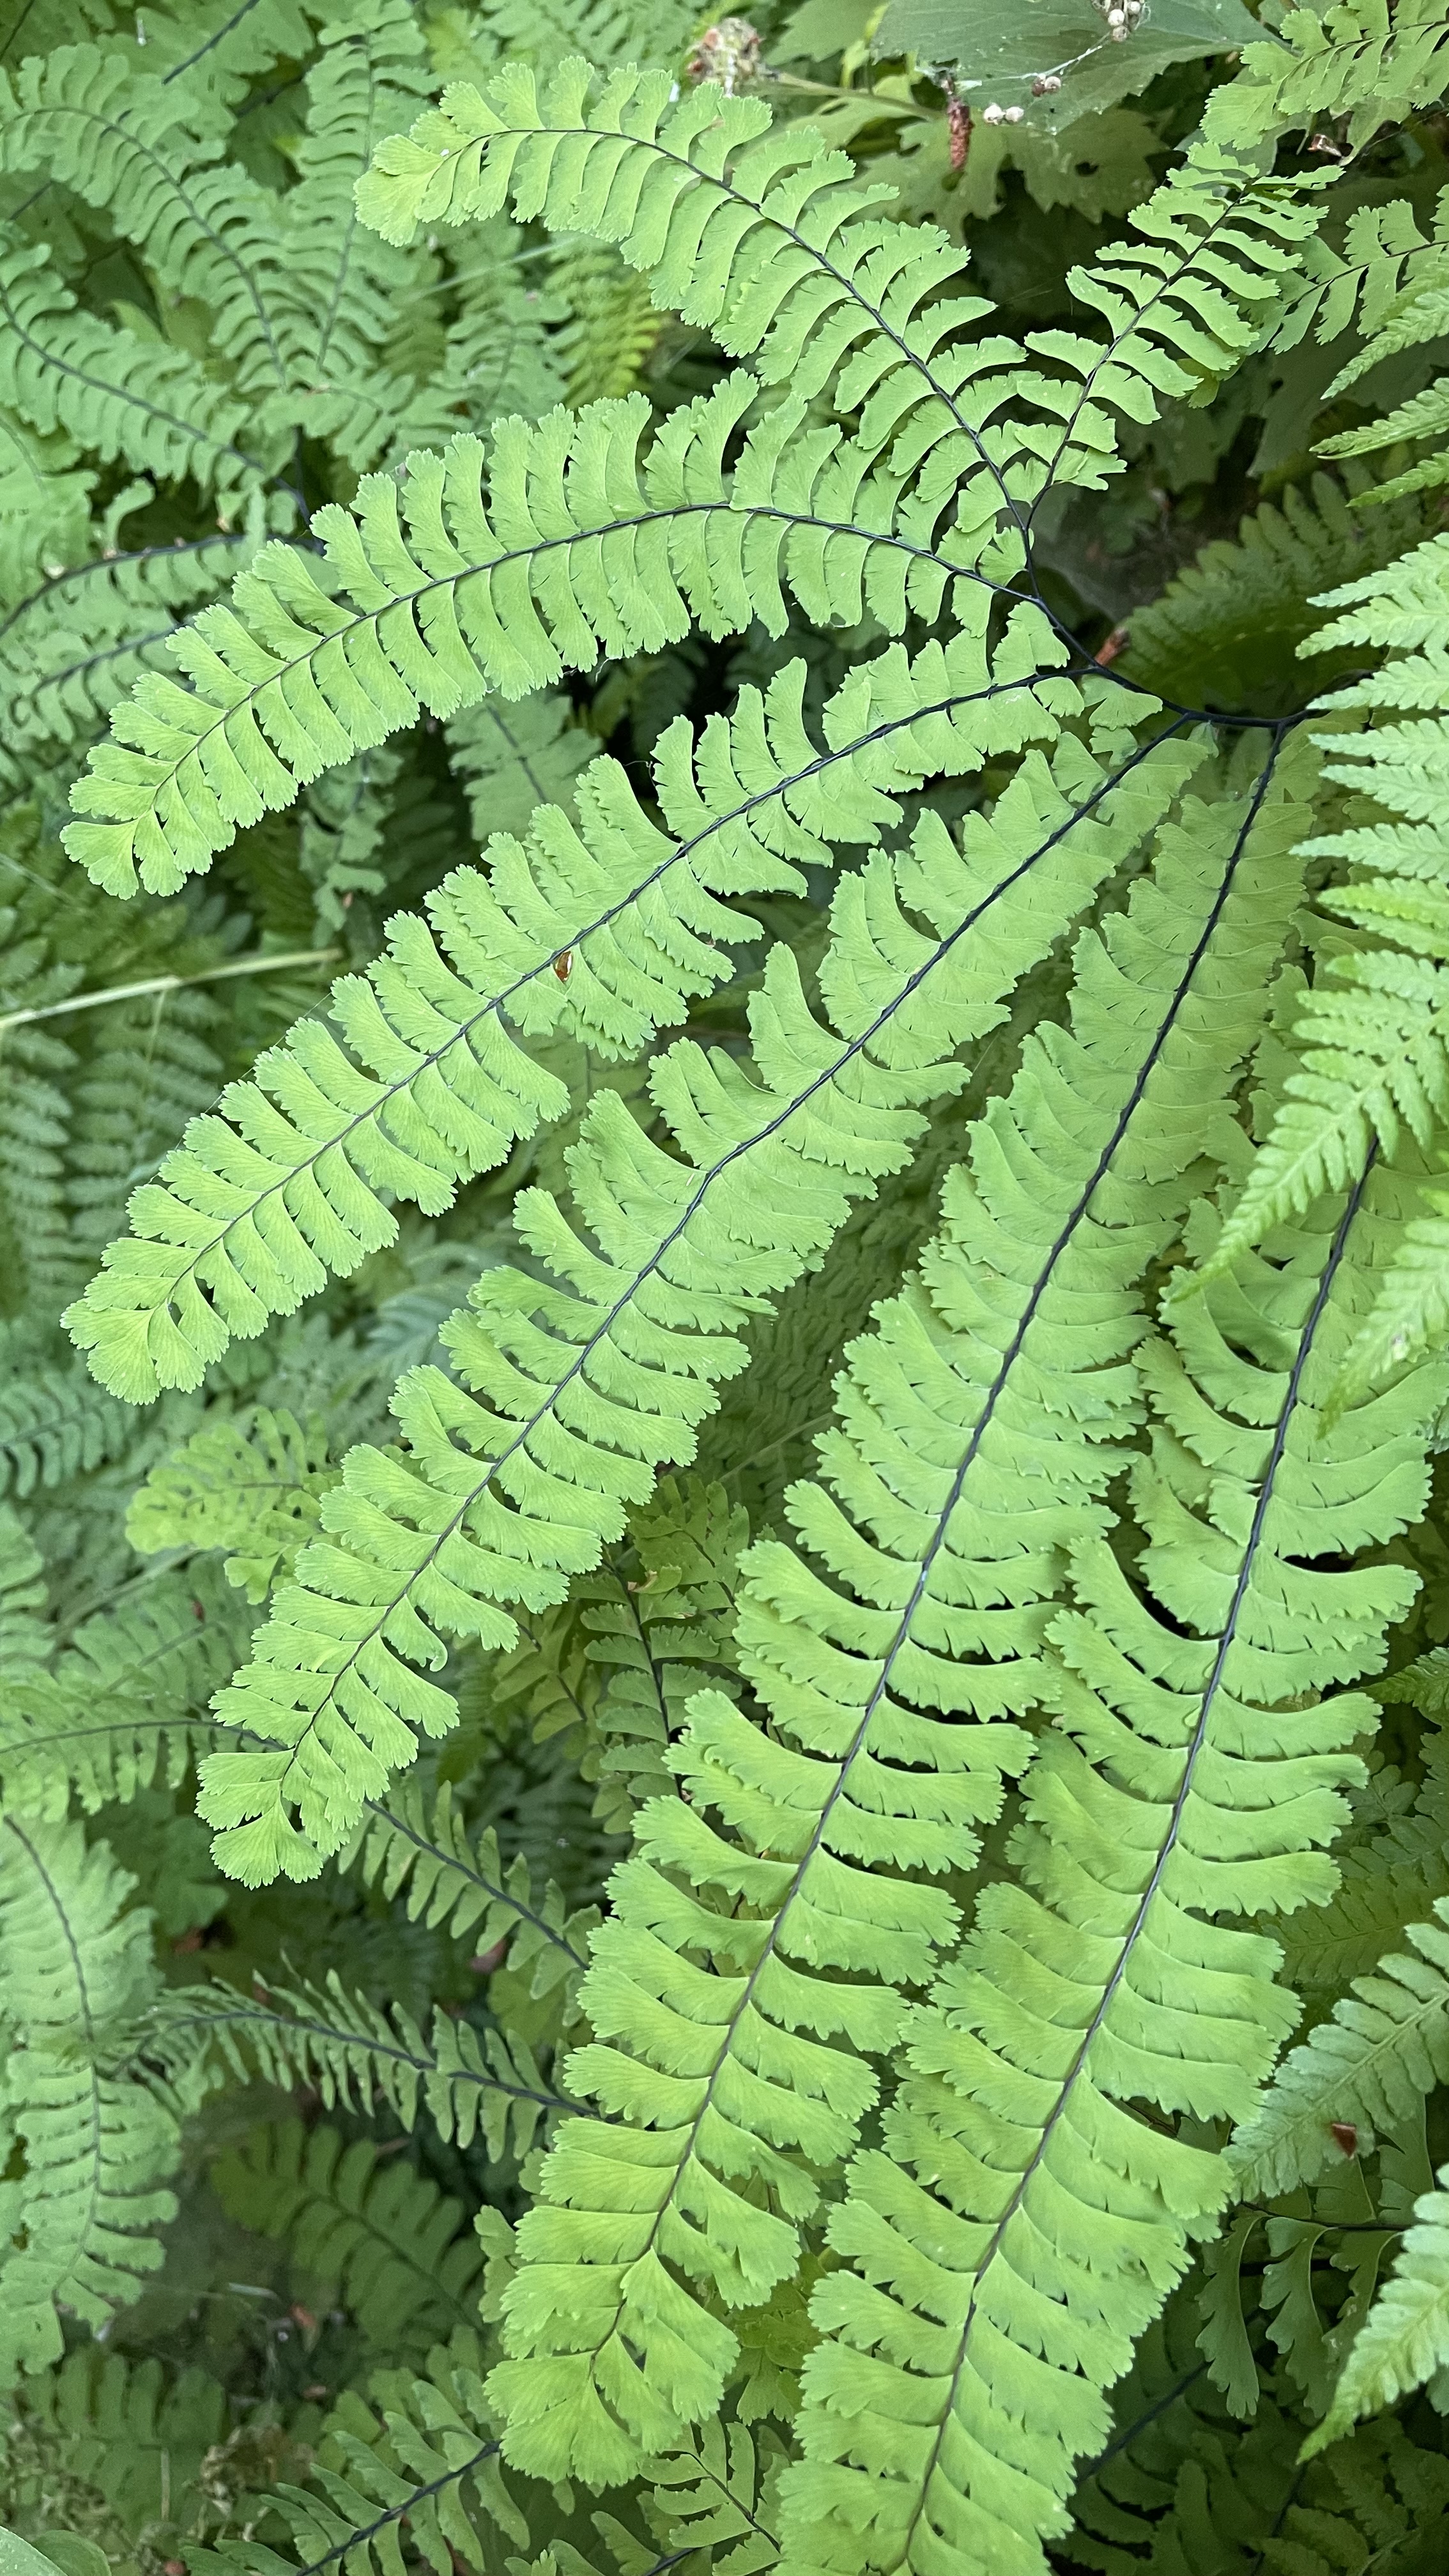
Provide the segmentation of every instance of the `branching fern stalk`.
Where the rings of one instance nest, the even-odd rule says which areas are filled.
[[[0,1926],[8,2051],[0,2113],[0,2515],[64,2576],[438,2571],[826,2576],[1398,2566],[1449,2502],[1444,1711],[1444,706],[1442,5],[1293,8],[1257,42],[1146,82],[1090,9],[1066,68],[1018,64],[1021,190],[993,214],[961,105],[1007,56],[974,7],[928,65],[914,0],[842,39],[818,7],[701,32],[672,2],[204,0],[196,11],[33,4],[0,38],[0,906]]]

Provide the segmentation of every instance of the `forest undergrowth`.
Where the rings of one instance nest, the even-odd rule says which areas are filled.
[[[0,2576],[1215,2576],[1443,2576],[1449,2469],[1449,12],[1445,0],[783,0],[713,22],[672,0],[0,0]]]

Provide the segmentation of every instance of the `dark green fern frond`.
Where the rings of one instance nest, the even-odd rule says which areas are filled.
[[[13,1506],[0,1505],[0,1668],[8,1688],[16,1688],[18,1679],[37,1673],[52,1652],[53,1638],[41,1615],[46,1599],[43,1560]]]
[[[646,280],[625,266],[615,250],[591,242],[572,252],[562,251],[557,272],[558,290],[572,311],[557,340],[564,368],[566,399],[575,406],[605,396],[625,396],[637,387],[664,325]]]
[[[178,1784],[195,1752],[214,1740],[207,1699],[231,1672],[245,1645],[248,1622],[218,1569],[202,1568],[157,1576],[121,1605],[85,1621],[45,1670],[11,1676],[0,1703],[0,1782],[7,1814],[63,1819],[73,1793],[87,1813],[159,1782]],[[38,1631],[48,1653],[53,1640]]]
[[[1279,503],[1265,503],[1242,523],[1236,541],[1215,540],[1152,606],[1131,615],[1130,645],[1116,666],[1129,677],[1179,702],[1284,714],[1335,679],[1358,658],[1352,645],[1294,660],[1322,622],[1315,600],[1346,563],[1360,562],[1367,573],[1391,563],[1420,534],[1420,516],[1412,506],[1390,509],[1366,521],[1355,515],[1350,502],[1370,481],[1366,474],[1347,476],[1343,484],[1320,472],[1306,486],[1290,485]]]
[[[526,2046],[493,2028],[479,2033],[467,2022],[438,2009],[429,2041],[398,2003],[385,2012],[345,1988],[333,1971],[325,1986],[279,1984],[249,1998],[226,1986],[179,1989],[163,1999],[141,2038],[142,2056],[156,2055],[177,2083],[200,2090],[232,2074],[244,2082],[255,2075],[285,2091],[304,2083],[318,2092],[326,2109],[367,2110],[383,2102],[406,2130],[413,2130],[421,2106],[444,2141],[466,2148],[478,2137],[495,2163],[508,2154],[521,2162],[542,2120],[570,2108],[567,2098],[549,2087]]]
[[[1355,1979],[1370,1974],[1384,1957],[1397,1951],[1449,1892],[1449,1842],[1443,1821],[1449,1810],[1449,1741],[1441,1731],[1419,1747],[1424,1773],[1409,1811],[1390,1815],[1368,1840],[1354,1842],[1342,1856],[1339,1887],[1327,1905],[1290,1921],[1282,1930],[1286,1967],[1294,1984],[1308,1993],[1342,1995]],[[1436,1655],[1401,1670],[1376,1686],[1375,1698],[1390,1705],[1405,1701],[1432,1708],[1433,1678],[1419,1676],[1437,1664]]]
[[[630,1535],[641,1572],[631,1577],[615,1559],[601,1575],[581,1581],[571,1595],[585,1637],[587,1665],[601,1685],[590,1706],[581,1768],[596,1785],[594,1811],[607,1831],[626,1834],[645,1799],[671,1787],[669,1747],[682,1729],[690,1696],[708,1684],[737,1695],[735,1632],[740,1556],[748,1537],[748,1520],[719,1486],[703,1487],[698,1480],[668,1478],[631,1520]],[[554,1730],[547,1718],[534,1727],[540,1740]]]
[[[247,450],[245,410],[184,352],[108,324],[80,309],[53,267],[46,248],[0,244],[0,399],[41,432],[63,430],[103,457],[168,478],[192,475],[202,487],[230,500],[268,473],[267,460]]]
[[[428,2356],[427,2377],[390,2369],[373,2377],[370,2402],[350,2391],[329,2421],[307,2490],[289,2485],[274,2491],[267,2501],[289,2535],[291,2556],[257,2542],[227,2541],[213,2551],[194,2553],[204,2576],[320,2576],[320,2571],[343,2566],[362,2576],[394,2576],[400,2562],[399,2533],[437,2575],[460,2567],[477,2576],[496,2566],[499,2537],[526,2548],[528,2529],[499,2475],[498,2440],[483,2404],[476,2337],[462,2331]]]
[[[459,2234],[463,2211],[401,2158],[379,2164],[375,2147],[364,2139],[347,2146],[336,2130],[290,2121],[254,2129],[242,2145],[214,2162],[209,2177],[226,2210],[242,2224],[269,2238],[286,2238],[297,2264],[335,2300],[346,2305],[364,2336],[380,2352],[421,2349],[472,2321],[482,2257],[471,2231]]]
[[[6,1349],[4,1382],[0,1386],[0,1495],[11,1490],[21,1501],[38,1487],[53,1486],[123,1455],[134,1435],[134,1416],[97,1385],[82,1364],[30,1364],[22,1347]]]
[[[6,2243],[0,2250],[0,2373],[35,2370],[60,2357],[63,2312],[73,2312],[94,2328],[136,2297],[163,2257],[157,2230],[175,2211],[167,2184],[179,2158],[179,2136],[172,2116],[147,2088],[115,2070],[129,2026],[154,1986],[148,1914],[121,1910],[134,1882],[118,1870],[104,1843],[88,1848],[81,1827],[7,1815],[0,1825],[0,1961],[7,2032],[7,2118],[24,2154],[20,2177],[7,2188]]]
[[[559,1991],[560,2012],[565,2012],[588,1959],[588,1937],[599,1917],[593,1906],[568,1910],[552,1882],[536,1896],[527,1862],[521,1853],[504,1865],[493,1827],[472,1838],[456,1811],[450,1787],[445,1783],[430,1808],[415,1782],[399,1782],[386,1806],[370,1805],[360,1836],[341,1865],[358,1867],[366,1882],[392,1901],[405,1889],[407,1917],[433,1928],[444,1926],[455,1939],[472,1935],[478,1954],[486,1955],[506,1941],[509,1971],[526,1980],[534,1998]]]
[[[215,2379],[199,2368],[166,2374],[157,2360],[130,2361],[94,2342],[73,2351],[52,2371],[33,2375],[16,2391],[6,2437],[0,2488],[9,2522],[45,2540],[65,2513],[67,2488],[103,2498],[128,2540],[177,2541],[205,2507],[201,2469],[227,2431],[226,2395]]]
[[[142,671],[156,668],[181,615],[217,593],[231,578],[251,539],[241,530],[221,530],[169,546],[149,546],[60,563],[0,617],[0,690],[5,710],[4,774],[11,780],[89,744]],[[88,544],[102,534],[86,529]]]
[[[451,718],[446,731],[456,770],[464,785],[474,830],[481,844],[499,834],[524,835],[538,809],[549,805],[576,816],[575,778],[601,749],[597,739],[575,720],[570,702],[562,692],[510,703],[493,696]]]

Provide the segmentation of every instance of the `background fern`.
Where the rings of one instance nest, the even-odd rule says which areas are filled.
[[[1444,1532],[1446,207],[1443,0],[1243,12],[1181,0],[1119,30],[1085,0],[1005,24],[971,0],[813,1],[713,23],[672,0],[13,1],[0,22],[0,1480],[0,2520],[61,2576],[485,2576],[866,2576],[1304,2576],[1437,2571],[1449,2484],[1449,1553]]]

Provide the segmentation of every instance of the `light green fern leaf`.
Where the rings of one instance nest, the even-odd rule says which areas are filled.
[[[354,1451],[322,1512],[326,1538],[305,1553],[246,1669],[218,1707],[263,1747],[211,1758],[201,1800],[225,1867],[253,1881],[314,1871],[355,1830],[364,1803],[454,1719],[450,1698],[416,1668],[440,1662],[439,1626],[506,1646],[516,1633],[502,1602],[544,1606],[593,1565],[664,1466],[688,1460],[719,1380],[742,1365],[738,1326],[822,1254],[852,1204],[907,1157],[927,1100],[951,1093],[963,1077],[954,1049],[999,1021],[1005,994],[1113,867],[1156,823],[1200,755],[1163,740],[1106,769],[1073,734],[1061,736],[1052,760],[1030,753],[990,814],[968,816],[962,852],[929,811],[898,858],[879,857],[841,887],[819,983],[831,1021],[808,1010],[792,954],[775,948],[751,1005],[755,1066],[682,1040],[654,1064],[650,1090],[678,1140],[677,1154],[652,1141],[613,1091],[595,1097],[570,1160],[573,1195],[587,1239],[542,1190],[520,1196],[514,1218],[538,1270],[490,1269],[443,1334],[456,1373],[424,1368],[403,1378],[394,1405],[407,1452]]]
[[[1014,1722],[1043,1697],[1043,1638],[1072,1536],[1102,1529],[1101,1498],[1135,1414],[1130,1352],[1143,1327],[1134,1285],[1180,1225],[1189,1192],[1182,1121],[1203,1139],[1205,1095],[1223,1101],[1260,1024],[1266,971],[1297,888],[1290,850],[1300,810],[1264,780],[1253,795],[1184,808],[1123,919],[1079,948],[1073,1031],[1034,1037],[1015,1087],[973,1133],[970,1165],[947,1184],[946,1221],[913,1288],[885,1308],[840,1383],[841,1425],[822,1442],[824,1483],[793,1488],[788,1507],[810,1557],[772,1541],[752,1552],[739,1615],[742,1661],[771,1720],[768,1732],[714,1692],[698,1696],[672,1762],[686,1794],[644,1809],[580,1998],[600,2038],[570,2060],[569,2081],[614,2117],[564,2129],[518,2240],[525,2259],[505,2302],[511,2358],[494,2377],[509,2460],[535,2474],[619,2478],[639,2451],[716,2408],[735,2339],[698,2301],[748,2308],[793,2274],[821,2171],[847,2155],[877,2088],[864,2057],[890,2055],[906,2027],[900,1989],[924,1986],[959,1917],[940,1879],[968,1867],[1030,1740]],[[1234,1156],[1231,1120],[1220,1111],[1218,1150]]]
[[[290,803],[302,782],[418,718],[553,684],[564,670],[681,641],[694,622],[711,635],[785,623],[785,586],[817,624],[855,624],[865,608],[889,629],[1021,564],[1030,506],[1048,481],[1099,489],[1114,463],[1116,421],[1150,419],[1163,398],[1198,390],[1235,364],[1260,336],[1317,218],[1310,196],[1206,151],[1132,218],[1139,238],[1070,277],[1075,299],[1108,323],[1104,343],[1057,331],[1034,336],[1027,367],[1011,342],[959,338],[988,308],[952,289],[964,260],[942,235],[870,215],[886,186],[856,183],[850,162],[795,126],[766,139],[767,109],[703,87],[671,104],[669,76],[623,70],[593,96],[587,65],[567,63],[540,104],[527,66],[507,66],[488,97],[465,84],[382,153],[358,190],[360,212],[390,242],[410,240],[418,222],[514,215],[616,243],[628,265],[651,272],[653,296],[753,363],[665,421],[641,461],[648,407],[638,396],[497,428],[488,456],[474,439],[408,459],[403,496],[391,475],[364,483],[355,517],[331,507],[316,516],[331,579],[320,583],[299,551],[269,548],[236,586],[234,611],[208,611],[173,646],[187,684],[142,680],[74,794],[75,811],[108,819],[71,824],[66,846],[113,893],[174,889],[263,811]],[[760,381],[790,389],[751,425],[734,471],[723,468],[724,445],[757,398]],[[1002,432],[994,418],[1009,395],[1035,415]],[[809,423],[827,393],[854,431]]]
[[[457,870],[429,900],[430,922],[399,915],[382,959],[334,988],[330,1025],[308,1018],[200,1119],[130,1206],[134,1234],[108,1250],[105,1268],[67,1319],[102,1382],[137,1401],[168,1385],[194,1386],[236,1333],[249,1336],[395,1237],[397,1199],[439,1214],[459,1186],[569,1105],[564,1084],[526,1043],[568,1034],[609,1058],[637,1051],[730,973],[729,948],[757,927],[729,898],[802,884],[801,864],[829,865],[837,843],[877,844],[914,788],[1051,733],[1080,693],[1039,669],[1060,654],[1035,613],[1024,610],[988,657],[984,600],[951,643],[908,660],[897,647],[848,677],[826,712],[823,748],[803,722],[804,665],[788,665],[764,696],[744,690],[733,718],[711,720],[697,744],[679,720],[655,754],[655,791],[668,831],[649,816],[615,763],[596,760],[577,783],[578,829],[555,807],[536,812],[528,843],[495,840],[491,876]]]
[[[907,2079],[884,2123],[884,2147],[862,2153],[828,2232],[843,2266],[820,2283],[811,2310],[825,2338],[806,2364],[800,2464],[786,2479],[785,2565],[800,2570],[931,2567],[1014,2576],[1041,2566],[1037,2538],[1061,2533],[1076,2459],[1100,2448],[1111,2428],[1103,2395],[1232,2190],[1228,2163],[1195,2138],[1201,2122],[1245,2116],[1298,2007],[1274,1982],[1275,1945],[1230,1918],[1291,1910],[1332,1890],[1328,1858],[1366,1701],[1317,1695],[1372,1667],[1415,1585],[1402,1570],[1350,1561],[1418,1515],[1424,1490],[1423,1415],[1438,1398],[1425,1374],[1327,1430],[1321,1408],[1372,1283],[1375,1245],[1403,1190],[1375,1174],[1276,1264],[1185,1308],[1178,1341],[1143,1353],[1162,1427],[1132,1476],[1144,1552],[1134,1569],[1101,1538],[1075,1556],[1081,1609],[1058,1620],[1059,1718],[1027,1776],[1008,1872],[980,1894],[974,1930],[914,2026]]]

